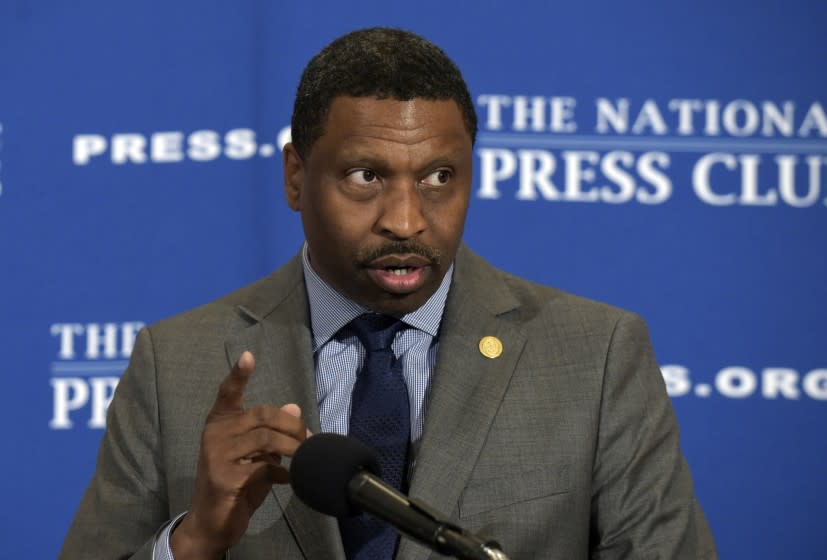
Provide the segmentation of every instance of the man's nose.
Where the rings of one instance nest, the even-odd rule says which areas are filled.
[[[377,234],[398,239],[408,239],[416,237],[425,231],[427,224],[424,212],[422,196],[415,180],[409,179],[402,179],[385,184],[379,217],[376,223]]]

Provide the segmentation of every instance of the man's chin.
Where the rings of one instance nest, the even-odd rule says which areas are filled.
[[[388,294],[372,302],[368,307],[374,312],[399,317],[415,311],[421,307],[428,299],[417,293],[411,294]]]

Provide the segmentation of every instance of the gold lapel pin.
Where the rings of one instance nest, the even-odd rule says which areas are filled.
[[[493,359],[497,358],[503,353],[503,346],[501,341],[497,337],[491,336],[484,336],[479,343],[479,349],[482,355],[488,358]]]

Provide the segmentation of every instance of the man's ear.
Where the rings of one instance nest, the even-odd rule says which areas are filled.
[[[295,211],[301,211],[301,193],[304,181],[304,163],[292,143],[287,143],[283,149],[283,166],[285,195],[288,206]]]

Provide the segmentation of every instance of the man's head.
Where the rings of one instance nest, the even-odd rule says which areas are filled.
[[[292,121],[293,141],[284,150],[285,189],[289,206],[301,213],[313,269],[339,292],[376,311],[399,315],[418,309],[435,291],[454,258],[461,237],[471,189],[472,147],[476,131],[476,117],[470,95],[458,69],[438,47],[411,33],[389,29],[367,29],[337,39],[312,59],[303,73],[297,94]]]

